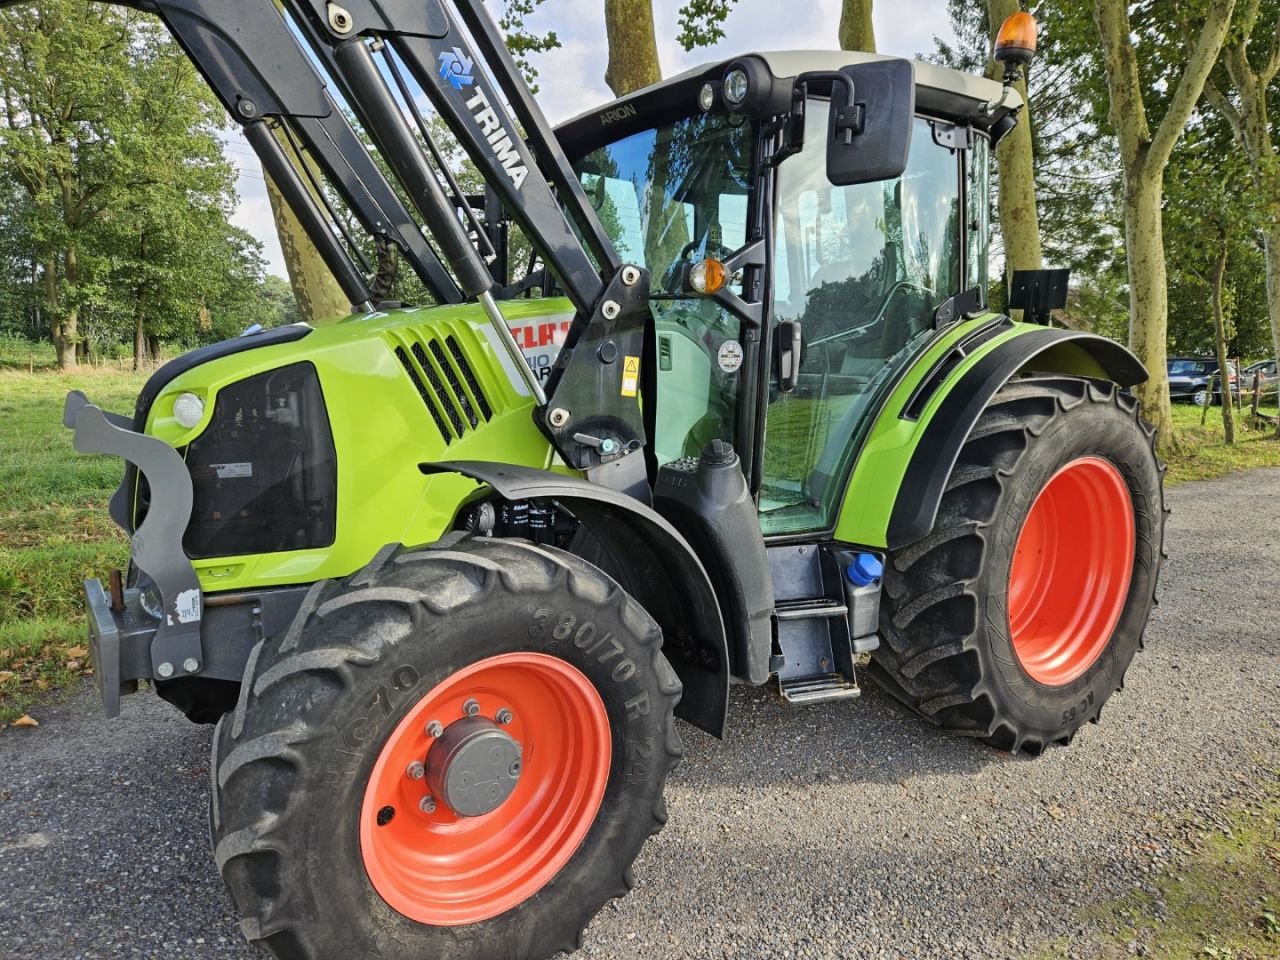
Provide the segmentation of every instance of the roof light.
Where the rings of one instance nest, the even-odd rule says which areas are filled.
[[[180,394],[175,398],[173,408],[174,419],[183,427],[189,429],[194,427],[201,421],[204,411],[204,401],[194,393],[185,392]]]
[[[710,83],[704,83],[700,89],[698,97],[699,106],[703,112],[708,112],[713,108],[715,100],[715,93],[714,86]]]
[[[744,68],[736,67],[726,74],[723,86],[723,94],[727,103],[733,106],[739,106],[744,103],[750,91],[749,78]]]
[[[720,261],[713,258],[707,258],[691,267],[689,273],[689,287],[695,292],[701,295],[710,295],[716,293],[726,285],[728,275],[725,265]]]
[[[1019,11],[1006,18],[997,35],[994,50],[994,60],[1009,65],[1022,65],[1030,63],[1034,58],[1037,50],[1038,28],[1035,20],[1031,14],[1025,11]]]

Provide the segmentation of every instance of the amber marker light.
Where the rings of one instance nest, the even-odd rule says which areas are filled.
[[[716,293],[726,285],[728,274],[725,265],[717,259],[707,258],[693,265],[690,269],[688,279],[690,288],[695,292],[701,295],[710,295]]]
[[[1025,11],[1019,11],[1008,17],[1003,23],[997,35],[994,50],[994,56],[997,61],[1009,65],[1026,65],[1034,59],[1037,47],[1038,29],[1036,22],[1032,15]]]

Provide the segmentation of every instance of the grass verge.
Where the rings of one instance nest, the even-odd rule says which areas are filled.
[[[72,448],[70,432],[61,426],[63,400],[68,390],[79,389],[109,410],[129,411],[145,375],[88,368],[70,376],[44,372],[30,374],[0,365],[0,725],[12,721],[39,699],[93,670],[87,658],[80,594],[82,579],[124,566],[128,558],[127,540],[107,517],[106,503],[120,479],[121,464],[112,458],[79,456]]]
[[[1272,777],[1262,799],[1237,808],[1223,825],[1190,829],[1195,842],[1171,868],[1154,881],[1156,895],[1138,890],[1119,900],[1087,908],[1080,919],[1096,932],[1097,955],[1104,960],[1143,956],[1165,960],[1273,960],[1280,955],[1280,781]],[[1040,960],[1061,960],[1071,954],[1072,943],[1059,940],[1040,956]]]

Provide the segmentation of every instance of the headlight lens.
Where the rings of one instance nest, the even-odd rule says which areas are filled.
[[[715,92],[712,83],[704,83],[700,89],[698,97],[699,106],[703,112],[708,112],[713,108],[715,100]]]
[[[723,93],[727,102],[735,106],[741,105],[745,101],[749,91],[749,79],[745,70],[739,67],[732,70],[726,75],[724,82]]]
[[[173,416],[182,427],[190,429],[194,427],[203,419],[204,409],[204,401],[196,395],[188,392],[184,392],[178,395],[174,402],[173,411]]]

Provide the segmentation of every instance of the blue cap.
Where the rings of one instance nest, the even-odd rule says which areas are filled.
[[[846,569],[846,574],[850,582],[859,587],[868,586],[881,578],[884,570],[882,561],[872,553],[860,553]]]

